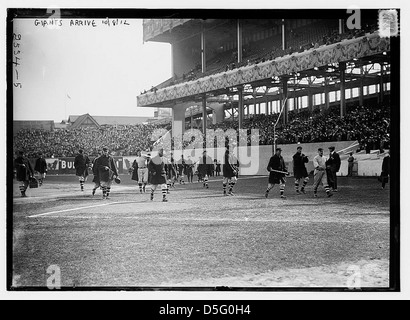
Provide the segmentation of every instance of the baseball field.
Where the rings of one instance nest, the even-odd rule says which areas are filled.
[[[296,195],[292,178],[288,178],[285,193],[287,200],[280,199],[278,185],[271,191],[268,200],[264,196],[268,177],[241,177],[234,189],[235,196],[223,196],[221,177],[211,178],[208,190],[199,183],[176,185],[168,196],[168,202],[162,202],[161,191],[157,189],[154,200],[150,201],[149,193],[140,194],[136,182],[131,180],[129,175],[123,175],[121,184],[113,184],[110,198],[103,201],[100,189],[92,196],[92,179],[87,180],[83,193],[76,176],[48,176],[41,187],[27,190],[27,198],[21,198],[16,181],[13,186],[12,215],[13,219],[12,264],[12,286],[17,289],[46,288],[51,284],[67,288],[152,288],[212,290],[217,287],[260,289],[279,288],[385,288],[389,287],[390,217],[389,185],[383,190],[376,178],[346,177],[339,178],[339,192],[327,199],[323,186],[319,188],[318,198],[313,198],[312,178],[304,194]]]

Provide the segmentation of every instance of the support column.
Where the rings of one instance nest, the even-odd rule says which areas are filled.
[[[206,136],[207,118],[206,101],[206,95],[203,95],[202,98],[202,132],[204,136],[204,141]]]
[[[243,129],[244,110],[243,97],[243,87],[238,87],[238,125],[239,129]]]
[[[242,29],[242,27],[240,19],[238,19],[237,22],[237,56],[238,58],[237,62],[240,63],[242,62],[242,55],[243,49],[242,51],[243,46]]]
[[[340,62],[339,64],[340,74],[340,116],[343,118],[346,114],[346,110],[345,91],[345,86],[346,88],[345,79],[345,73],[346,65],[344,62]]]
[[[339,34],[343,34],[344,32],[344,21],[343,19],[339,19]]]
[[[235,103],[231,102],[231,107],[232,119],[233,123],[235,121],[234,116],[234,104]]]
[[[224,105],[222,104],[218,104],[214,103],[216,104],[212,104],[211,108],[213,109],[213,114],[214,118],[213,119],[213,123],[216,124],[221,122],[224,121],[225,116]]]
[[[185,131],[185,114],[187,107],[187,105],[177,105],[172,108],[172,137],[178,137],[182,138]]]
[[[286,48],[286,32],[285,23],[285,19],[282,19],[282,27],[281,25],[282,29],[282,50],[285,50]]]
[[[329,109],[330,105],[329,100],[329,81],[328,77],[325,77],[325,89],[324,87],[325,91],[324,93],[325,97],[325,108],[328,109]]]
[[[280,105],[283,101],[288,95],[288,79],[287,77],[283,77],[282,80],[282,91],[283,97],[282,95],[282,100],[280,103]],[[283,116],[282,114],[283,120],[283,124],[287,124],[288,122],[288,100],[286,100],[286,102],[283,108]]]
[[[201,38],[201,55],[202,69],[202,73],[205,73],[206,71],[206,47],[205,34],[204,25],[202,25]]]
[[[363,80],[364,72],[363,67],[362,65],[360,69],[361,71],[361,75],[359,89],[359,105],[362,106],[363,106],[364,102],[364,95]]]
[[[383,68],[384,68],[383,62],[381,63],[380,64],[381,69],[380,76],[380,84],[379,99],[379,103],[382,104],[384,100],[384,87],[383,89],[384,84],[383,80],[384,72]]]
[[[308,93],[308,108],[310,112],[312,112],[314,108],[313,107],[313,95],[311,90],[309,88]]]

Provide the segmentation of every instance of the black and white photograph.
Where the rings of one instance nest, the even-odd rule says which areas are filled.
[[[400,175],[401,131],[406,125],[401,120],[401,45],[401,8],[366,7],[310,8],[229,9],[117,7],[27,7],[7,7],[6,46],[6,140],[7,146],[6,168],[7,291],[124,291],[194,292],[307,292],[372,293],[401,292],[401,271],[409,267],[400,261],[401,209]],[[165,304],[158,314],[177,312]]]

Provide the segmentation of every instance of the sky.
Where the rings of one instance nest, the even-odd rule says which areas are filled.
[[[94,116],[154,116],[154,108],[137,108],[136,98],[141,92],[161,83],[171,77],[171,45],[166,43],[149,42],[143,43],[142,19],[123,19],[127,24],[111,25],[104,24],[101,19],[94,19],[94,28],[92,19],[88,20],[91,25],[83,26],[70,24],[70,19],[63,19],[61,24],[43,26],[38,19],[20,19],[15,21],[15,34],[21,34],[21,39],[15,45],[19,44],[19,66],[14,66],[14,82],[18,81],[22,85],[14,88],[13,120],[52,120],[60,122],[72,115],[81,115],[87,113]]]

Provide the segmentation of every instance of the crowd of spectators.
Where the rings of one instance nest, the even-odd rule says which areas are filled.
[[[243,47],[243,60],[239,63],[237,60],[237,53],[236,49],[229,52],[225,52],[207,62],[207,71],[203,73],[199,63],[193,68],[180,76],[175,75],[168,81],[160,86],[159,88],[197,79],[214,74],[239,68],[244,66],[257,64],[276,59],[276,58],[298,52],[300,53],[313,48],[318,48],[323,45],[328,45],[340,42],[343,40],[357,38],[376,31],[378,27],[373,23],[364,23],[360,29],[347,29],[344,33],[340,34],[338,28],[330,27],[323,24],[323,21],[309,26],[301,28],[289,30],[288,38],[289,40],[286,49],[282,50],[281,35],[276,35],[270,38],[248,44]],[[155,92],[157,88],[152,87],[150,91]],[[148,93],[146,91],[141,93]]]
[[[109,125],[103,126],[99,129],[95,128],[57,129],[53,131],[41,130],[31,130],[25,129],[21,130],[14,136],[13,143],[14,150],[24,150],[28,157],[36,157],[40,151],[46,158],[61,157],[71,157],[76,155],[79,149],[83,149],[85,153],[91,156],[96,156],[103,146],[108,147],[111,152],[118,156],[135,155],[137,150],[151,150],[155,141],[151,141],[151,136],[154,130],[162,128],[169,130],[170,125],[163,126],[159,126],[151,124],[140,124],[136,125],[119,125],[115,126]]]
[[[346,117],[341,118],[338,106],[332,107],[327,110],[320,110],[316,109],[312,112],[307,109],[289,112],[289,121],[285,126],[280,119],[275,130],[277,144],[305,143],[339,141],[358,141],[363,149],[380,149],[389,148],[390,138],[390,108],[387,104],[382,106],[348,106]],[[154,130],[159,129],[171,130],[171,123],[160,126],[151,124],[104,126],[100,128],[58,129],[53,131],[41,130],[20,130],[14,137],[14,150],[24,150],[28,157],[36,157],[41,151],[46,158],[75,156],[80,148],[90,156],[96,156],[105,145],[117,156],[135,155],[137,150],[152,150],[155,142],[151,138]],[[248,132],[246,144],[270,145],[274,143],[274,125],[277,120],[278,114],[269,115],[255,115],[243,121],[243,127]],[[229,129],[238,130],[238,121],[226,120],[218,124],[211,125],[210,129],[221,129],[225,131]],[[202,141],[202,137],[195,137],[189,142],[172,139],[173,148],[185,148],[196,142]],[[259,135],[252,135],[252,129],[259,129]]]
[[[312,112],[305,110],[299,112],[293,111],[289,112],[289,121],[285,126],[280,120],[275,130],[277,144],[307,143],[337,141],[358,141],[363,149],[365,148],[378,149],[388,148],[390,141],[389,130],[390,132],[390,110],[389,106],[378,106],[374,107],[366,106],[348,108],[346,117],[340,118],[340,111],[338,107],[332,107],[327,110],[315,110]],[[256,115],[249,119],[244,119],[243,128],[248,130],[248,145],[256,138],[251,135],[251,129],[259,129],[259,145],[270,145],[274,143],[274,133],[273,129],[278,117],[277,113],[270,115]],[[231,129],[238,129],[238,121],[227,120],[219,124],[211,126],[215,131],[218,127],[224,130]]]

